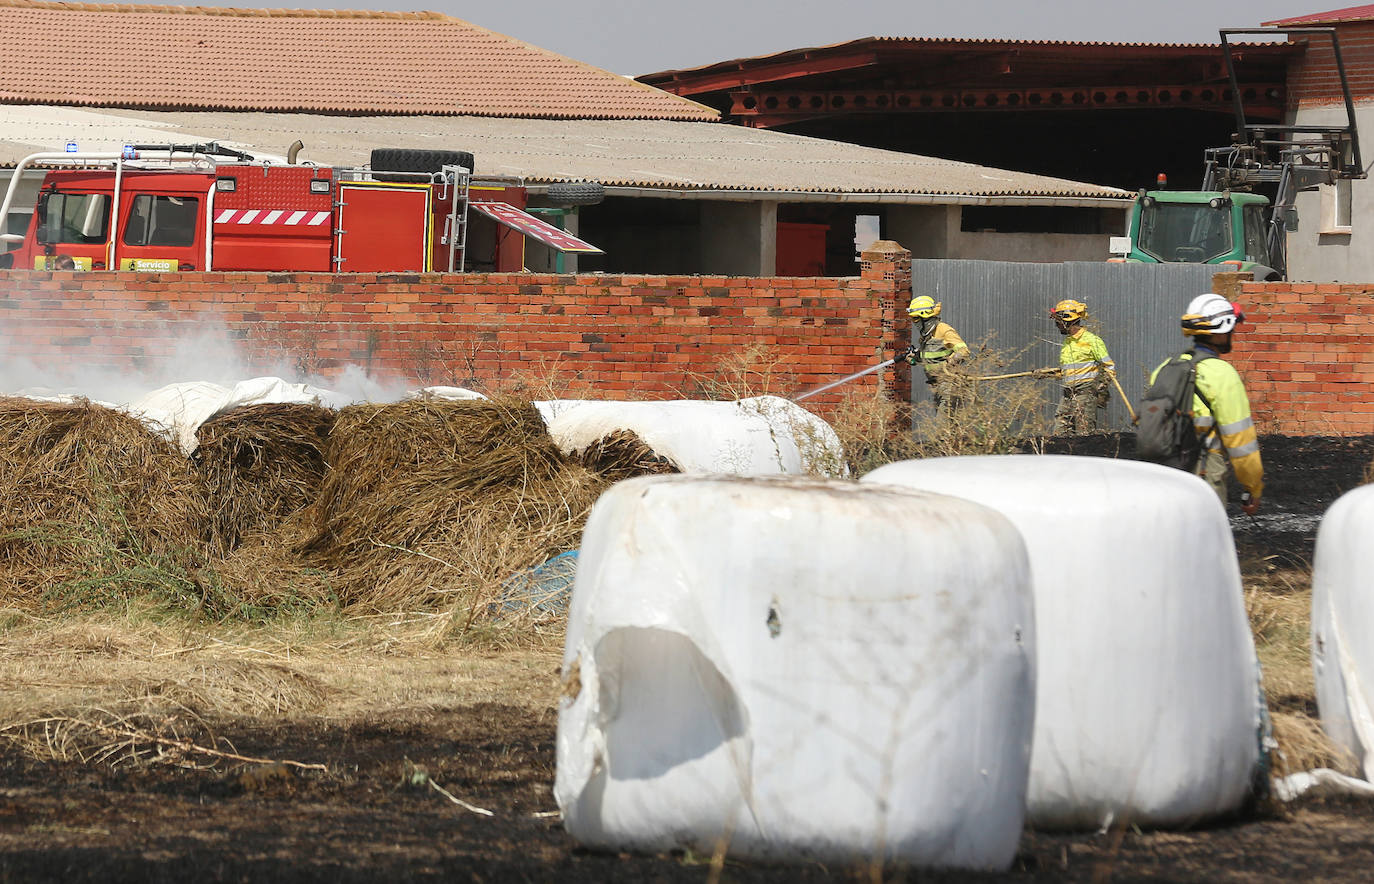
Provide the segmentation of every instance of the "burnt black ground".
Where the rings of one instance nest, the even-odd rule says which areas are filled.
[[[1239,507],[1240,488],[1231,480],[1228,509],[1241,560],[1249,554],[1265,558],[1279,566],[1307,567],[1311,564],[1319,518],[1339,496],[1363,483],[1365,472],[1374,461],[1374,436],[1342,437],[1291,437],[1270,435],[1259,438],[1265,471],[1265,490],[1260,511],[1255,517],[1244,516]],[[1134,459],[1135,434],[1113,433],[1045,440],[1044,451],[1050,453]]]

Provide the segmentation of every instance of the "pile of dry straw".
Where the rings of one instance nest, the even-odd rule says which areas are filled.
[[[591,503],[613,482],[635,474],[675,471],[631,433],[619,432],[570,457],[559,451],[530,402],[420,399],[393,404],[351,406],[336,413],[314,405],[257,405],[220,414],[199,428],[199,447],[191,459],[127,414],[84,401],[66,404],[0,398],[0,605],[36,611],[133,599],[151,592],[175,604],[195,604],[214,616],[268,615],[283,608],[328,605],[359,612],[461,610],[468,621],[489,613],[504,581],[577,545]]]

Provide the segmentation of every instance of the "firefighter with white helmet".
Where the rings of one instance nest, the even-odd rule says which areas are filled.
[[[1084,327],[1083,322],[1087,315],[1087,306],[1079,300],[1067,299],[1058,302],[1050,312],[1059,332],[1065,338],[1060,353],[1061,400],[1056,412],[1056,434],[1061,435],[1082,435],[1097,431],[1099,411],[1107,406],[1110,397],[1109,382],[1115,366],[1102,339]]]
[[[1243,486],[1242,509],[1251,516],[1258,510],[1263,488],[1263,466],[1247,393],[1237,370],[1220,357],[1232,351],[1232,334],[1244,318],[1243,311],[1223,297],[1209,292],[1193,298],[1181,318],[1182,332],[1193,340],[1193,348],[1178,357],[1196,362],[1193,422],[1204,452],[1199,459],[1197,471],[1226,502],[1226,468],[1228,459],[1239,483]],[[1158,367],[1151,378],[1152,384],[1159,371]]]
[[[907,311],[913,325],[915,341],[899,358],[914,366],[919,361],[922,366],[938,412],[945,417],[958,407],[947,372],[949,366],[957,363],[968,354],[969,348],[954,328],[939,318],[943,305],[929,295],[919,295],[910,301]]]

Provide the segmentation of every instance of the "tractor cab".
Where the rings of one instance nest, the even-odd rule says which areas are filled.
[[[1207,191],[1156,191],[1142,191],[1132,209],[1127,238],[1116,238],[1112,250],[1120,260],[1145,263],[1180,263],[1231,264],[1242,270],[1254,272],[1257,279],[1277,278],[1267,241],[1270,222],[1266,215],[1270,200],[1260,194]]]

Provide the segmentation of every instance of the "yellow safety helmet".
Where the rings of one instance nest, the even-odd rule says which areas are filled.
[[[913,298],[909,304],[907,312],[912,319],[930,319],[936,317],[940,314],[942,305],[929,296],[924,295]]]
[[[1071,299],[1067,299],[1059,301],[1050,312],[1051,317],[1057,321],[1070,322],[1082,320],[1087,315],[1087,306],[1082,302]]]

